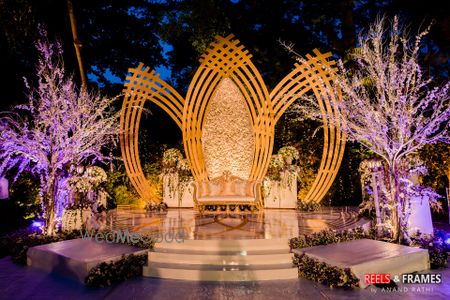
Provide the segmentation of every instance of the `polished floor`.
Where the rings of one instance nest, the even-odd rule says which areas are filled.
[[[356,227],[367,223],[366,220],[358,218],[356,209],[349,207],[325,208],[315,212],[299,212],[295,210],[281,209],[267,209],[256,213],[244,212],[227,214],[223,212],[207,212],[200,214],[192,209],[173,209],[160,213],[141,210],[125,209],[117,210],[108,217],[108,227],[115,229],[127,229],[131,232],[150,234],[164,234],[181,235],[186,239],[258,239],[291,238],[303,234],[308,234],[326,229],[339,230]]]

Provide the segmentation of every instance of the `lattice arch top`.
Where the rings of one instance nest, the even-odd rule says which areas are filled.
[[[325,115],[335,113],[332,103],[338,101],[339,93],[331,93],[334,76],[332,70],[336,62],[329,60],[331,53],[322,54],[317,49],[313,50],[314,55],[306,55],[306,60],[299,64],[295,64],[293,70],[269,93],[260,74],[251,61],[251,55],[232,34],[226,37],[218,36],[200,60],[201,63],[192,80],[185,98],[160,78],[158,74],[141,64],[136,68],[129,69],[130,75],[126,78],[124,99],[121,114],[120,125],[122,134],[120,140],[122,154],[127,172],[134,187],[144,199],[152,201],[150,187],[144,176],[138,153],[138,134],[142,109],[146,101],[151,101],[166,111],[182,131],[185,152],[195,180],[198,182],[211,179],[207,170],[202,143],[202,135],[211,104],[219,87],[225,78],[238,89],[245,104],[253,134],[252,141],[253,158],[248,180],[262,181],[267,171],[273,149],[275,125],[281,116],[294,101],[304,94],[313,92],[323,113],[324,143],[321,163],[314,182],[306,197],[306,201],[321,201],[334,180],[342,160],[345,146],[345,137],[340,130],[340,124],[329,125]]]

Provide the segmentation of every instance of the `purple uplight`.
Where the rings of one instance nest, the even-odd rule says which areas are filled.
[[[43,221],[33,221],[32,225],[30,226],[37,228],[42,228],[44,224]]]

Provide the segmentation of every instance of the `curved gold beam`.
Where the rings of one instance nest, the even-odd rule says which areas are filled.
[[[307,59],[300,64],[296,64],[294,70],[285,77],[275,88],[271,93],[271,97],[274,107],[276,122],[292,103],[308,92],[312,91],[317,99],[322,115],[324,134],[324,143],[322,157],[319,169],[314,182],[303,201],[309,202],[311,201],[320,202],[331,187],[339,169],[345,149],[345,134],[340,130],[341,124],[339,123],[332,125],[328,123],[327,115],[337,115],[336,106],[332,104],[341,101],[341,96],[336,97],[335,93],[329,92],[334,89],[333,84],[334,80],[335,62],[327,60],[333,55],[330,53],[321,54],[316,48],[312,52],[317,56],[306,55]]]
[[[158,77],[160,76],[141,63],[137,68],[129,69],[130,75],[126,77],[125,89],[124,91],[125,95],[122,107],[120,119],[120,127],[121,131],[120,140],[121,150],[124,163],[126,170],[132,184],[143,199],[150,200],[152,194],[149,184],[144,175],[141,164],[138,151],[138,134],[140,121],[145,102],[150,101],[156,104],[169,114],[169,115],[181,129],[182,123],[182,112],[184,104],[184,99],[169,85]]]

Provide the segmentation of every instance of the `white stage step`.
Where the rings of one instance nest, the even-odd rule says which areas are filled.
[[[97,242],[91,239],[73,239],[32,247],[27,252],[27,265],[50,273],[56,273],[68,277],[75,278],[83,283],[91,268],[92,268],[103,262],[107,262],[116,261],[131,254],[138,255],[146,254],[149,250],[127,245],[102,242]]]
[[[204,255],[200,254],[167,253],[157,252],[149,252],[148,257],[149,263],[160,263],[183,264],[188,263],[192,265],[202,265],[206,264],[211,265],[229,266],[238,265],[267,265],[288,264],[292,264],[293,253],[274,254],[256,255],[214,255],[208,254]]]
[[[296,268],[269,269],[265,270],[229,270],[225,271],[217,270],[195,270],[185,269],[163,268],[144,268],[144,276],[168,279],[172,279],[196,281],[251,281],[274,280],[298,279],[298,273]]]
[[[202,281],[246,281],[292,279],[298,278],[298,273],[292,262],[293,255],[290,251],[287,239],[276,239],[271,240],[255,239],[251,240],[186,240],[182,243],[157,243],[153,252],[148,253],[148,266],[144,267],[143,276],[171,279]]]
[[[181,242],[174,241],[172,242],[168,242],[156,243],[155,247],[155,251],[162,252],[166,250],[171,251],[175,250],[180,251],[210,251],[233,252],[248,251],[246,252],[255,251],[262,251],[271,250],[276,251],[289,252],[290,250],[287,239],[249,239],[247,240],[185,240]]]

